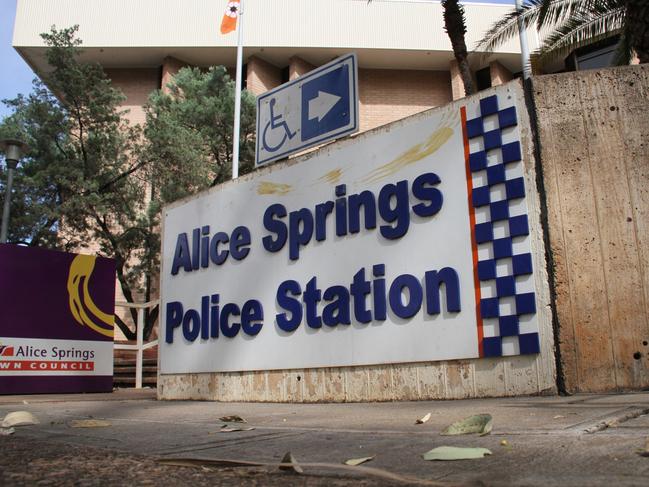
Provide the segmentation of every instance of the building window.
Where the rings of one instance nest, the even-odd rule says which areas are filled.
[[[609,67],[615,65],[615,53],[620,39],[616,36],[576,50],[571,53],[566,60],[565,64],[568,71],[574,71]]]
[[[475,72],[477,88],[478,92],[479,91],[486,89],[492,86],[491,83],[491,74],[490,67],[486,67]]]

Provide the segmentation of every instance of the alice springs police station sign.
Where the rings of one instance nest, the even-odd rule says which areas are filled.
[[[532,189],[524,178],[521,133],[529,130],[521,86],[515,82],[463,103],[454,103],[329,146],[290,162],[263,169],[166,208],[163,230],[161,374],[345,366],[539,354],[538,291],[535,287],[527,197]]]

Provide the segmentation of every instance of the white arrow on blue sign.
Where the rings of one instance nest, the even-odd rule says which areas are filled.
[[[257,116],[256,165],[258,166],[280,159],[318,144],[358,131],[358,108],[357,63],[356,55],[352,53],[341,57],[304,75],[259,96],[257,100]]]

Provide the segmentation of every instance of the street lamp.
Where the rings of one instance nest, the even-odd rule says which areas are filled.
[[[0,243],[6,243],[7,239],[8,227],[10,212],[10,202],[13,179],[13,173],[17,166],[22,153],[26,152],[28,148],[27,144],[18,140],[11,139],[0,140],[0,150],[4,152],[8,172],[2,218],[2,224],[0,230]]]

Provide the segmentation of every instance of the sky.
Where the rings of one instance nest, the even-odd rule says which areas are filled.
[[[9,98],[13,98],[20,93],[27,93],[31,91],[31,82],[34,77],[32,70],[29,67],[12,47],[12,41],[16,0],[0,0],[0,66],[2,66],[0,78],[0,100]],[[0,104],[0,118],[3,118],[11,112],[4,104]]]
[[[14,98],[20,93],[29,93],[31,90],[31,82],[34,77],[32,70],[29,67],[12,47],[12,41],[16,4],[16,0],[0,0],[0,66],[2,66],[0,80],[0,100]],[[0,119],[8,115],[10,111],[5,105],[0,103]],[[483,2],[494,3],[513,4],[513,0],[481,0]],[[480,2],[479,0],[465,0],[465,3]],[[216,1],[222,1],[225,5],[225,0],[213,0]]]

